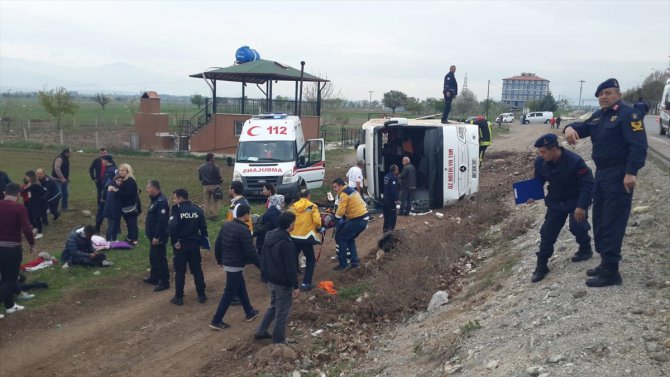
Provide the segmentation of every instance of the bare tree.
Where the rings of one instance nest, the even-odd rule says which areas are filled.
[[[102,108],[103,112],[105,110],[105,106],[111,102],[112,98],[108,96],[103,93],[97,93],[93,98],[95,102],[99,104]]]

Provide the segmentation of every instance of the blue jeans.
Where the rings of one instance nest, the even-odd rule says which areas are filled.
[[[106,237],[107,241],[116,241],[117,237],[120,232],[120,218],[112,219],[114,218],[107,218],[107,226]]]
[[[61,207],[64,211],[68,209],[69,187],[69,183],[65,182],[65,183],[58,181],[56,181],[61,192]]]
[[[296,258],[298,257],[300,252],[302,251],[306,259],[306,268],[304,274],[303,284],[307,285],[311,284],[315,267],[316,260],[314,250],[314,244],[302,243],[294,242],[295,248]]]
[[[243,275],[243,271],[238,272],[226,272],[226,284],[223,295],[211,323],[216,323],[221,322],[234,297],[239,297],[240,299],[246,315],[248,316],[252,315],[254,310],[251,304],[246,288],[245,281]]]
[[[362,219],[353,219],[351,220],[347,220],[343,226],[339,228],[335,238],[338,246],[338,258],[340,267],[347,267],[347,252],[349,252],[352,266],[359,266],[359,259],[357,255],[357,251],[355,242],[355,238],[367,227],[368,220]]]
[[[286,326],[293,300],[292,293],[293,288],[277,285],[272,283],[268,283],[268,287],[270,292],[271,302],[269,307],[256,331],[256,335],[262,336],[267,333],[268,328],[274,320],[274,325],[272,335],[273,344],[285,343]]]

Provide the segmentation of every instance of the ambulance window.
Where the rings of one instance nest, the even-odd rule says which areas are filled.
[[[242,121],[234,121],[234,128],[235,136],[239,136],[241,135],[244,122]]]

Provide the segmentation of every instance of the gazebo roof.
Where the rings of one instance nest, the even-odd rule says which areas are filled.
[[[204,78],[221,81],[242,82],[262,84],[269,80],[286,81],[300,81],[300,70],[274,61],[260,59],[255,61],[231,66],[224,68],[216,68],[200,73],[190,75],[189,77],[200,78]],[[313,82],[327,82],[329,81],[304,72],[302,81]]]

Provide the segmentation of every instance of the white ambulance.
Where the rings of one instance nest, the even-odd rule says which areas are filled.
[[[365,161],[365,171],[368,182],[368,192],[375,200],[381,200],[383,191],[383,178],[393,163],[401,169],[403,156],[409,156],[417,171],[417,188],[413,194],[414,201],[424,201],[432,208],[441,208],[477,192],[479,180],[479,131],[477,125],[459,123],[441,124],[440,120],[392,118],[390,119],[371,119],[362,126],[365,137],[364,143],[357,148],[358,158]]]
[[[257,197],[262,196],[263,185],[267,183],[275,184],[278,192],[290,198],[295,198],[300,187],[312,189],[321,187],[325,176],[325,148],[323,139],[312,139],[305,142],[300,117],[274,113],[254,116],[245,122],[240,135],[233,175],[233,180],[242,182],[244,186],[244,195],[248,197]]]

